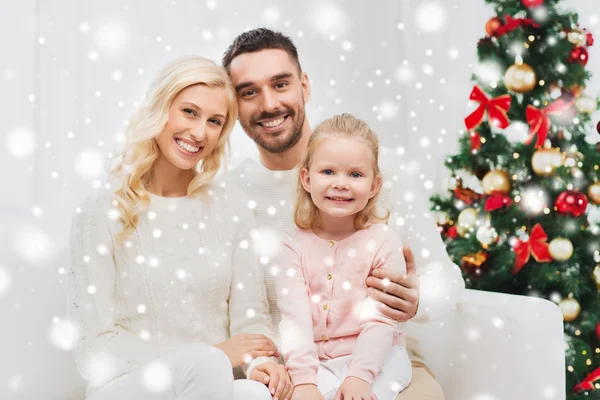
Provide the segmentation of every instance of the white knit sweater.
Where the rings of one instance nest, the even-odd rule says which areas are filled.
[[[397,231],[403,243],[413,251],[420,281],[420,298],[418,312],[411,321],[426,322],[450,311],[459,300],[464,288],[464,282],[459,268],[449,259],[435,221],[428,210],[428,200],[423,196],[419,187],[402,168],[398,158],[390,149],[381,148],[379,155],[379,166],[382,173],[383,183],[378,205],[390,211],[389,225]],[[250,199],[257,222],[258,232],[258,248],[264,270],[266,290],[269,302],[269,309],[276,332],[281,318],[277,305],[274,274],[278,273],[278,268],[270,262],[278,252],[279,244],[286,234],[294,231],[293,211],[298,174],[298,170],[276,171],[269,170],[263,165],[258,156],[254,156],[243,161],[238,168],[228,173],[227,180],[242,189]],[[415,338],[408,336],[407,344],[412,360],[421,360]]]
[[[71,241],[72,261],[69,277],[69,308],[71,319],[80,327],[81,339],[74,353],[79,370],[92,386],[99,386],[171,350],[190,343],[217,344],[238,333],[259,333],[272,336],[262,275],[253,248],[254,216],[247,206],[248,200],[240,190],[230,186],[226,192],[221,186],[212,185],[210,201],[187,198],[169,198],[152,195],[150,209],[141,215],[135,231],[123,247],[115,243],[115,236],[121,229],[111,192],[103,191],[87,199],[73,220]],[[253,367],[262,360],[255,360]]]

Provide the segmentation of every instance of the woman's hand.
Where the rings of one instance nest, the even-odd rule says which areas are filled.
[[[406,262],[406,275],[387,269],[382,268],[373,270],[372,275],[368,277],[366,282],[369,287],[368,294],[375,300],[379,302],[376,306],[379,311],[388,317],[400,322],[406,322],[417,313],[419,301],[419,278],[416,272],[416,267],[413,254],[408,247],[404,247],[403,252]]]
[[[376,396],[372,392],[371,385],[363,380],[356,377],[349,377],[345,378],[342,384],[338,390],[335,396],[334,400],[377,400]]]
[[[269,390],[274,400],[290,400],[293,393],[293,385],[286,369],[284,365],[275,363],[272,360],[259,365],[253,370],[248,378],[268,385]]]
[[[294,390],[292,400],[324,400],[324,398],[319,391],[316,385],[312,384],[303,384],[295,387]]]
[[[275,345],[269,338],[261,334],[238,334],[214,346],[225,352],[231,363],[234,368],[248,362],[252,359],[259,357],[280,356]]]

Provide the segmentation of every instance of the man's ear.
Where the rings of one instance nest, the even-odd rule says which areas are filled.
[[[310,179],[309,173],[307,168],[302,168],[300,171],[300,180],[302,185],[309,194],[311,190]]]
[[[310,82],[308,77],[306,73],[302,71],[301,79],[301,83],[303,95],[304,100],[305,104],[310,100],[311,92]]]
[[[380,190],[382,183],[382,179],[380,175],[377,175],[372,184],[370,192],[369,199],[373,198],[378,192]]]

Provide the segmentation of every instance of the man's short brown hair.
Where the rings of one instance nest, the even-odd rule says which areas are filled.
[[[293,62],[297,65],[299,73],[302,71],[299,60],[297,49],[290,38],[278,32],[265,28],[258,28],[243,33],[236,37],[223,56],[222,63],[223,67],[229,72],[230,65],[234,58],[242,54],[256,52],[267,49],[279,49],[285,51]]]

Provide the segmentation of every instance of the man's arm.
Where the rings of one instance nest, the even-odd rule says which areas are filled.
[[[395,156],[385,149],[381,149],[379,162],[384,181],[379,205],[390,210],[389,226],[397,231],[406,248],[404,252],[407,265],[407,276],[385,269],[377,270],[377,276],[371,276],[366,283],[376,290],[372,297],[382,302],[380,312],[403,323],[409,319],[418,322],[426,322],[450,311],[459,300],[464,288],[464,281],[460,270],[449,258],[434,219],[426,207],[430,203],[421,192],[420,185],[413,182],[409,175],[398,167],[398,161]]]

